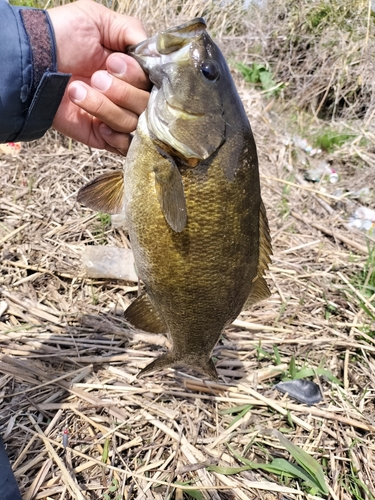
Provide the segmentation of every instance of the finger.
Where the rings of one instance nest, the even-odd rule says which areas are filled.
[[[136,18],[122,14],[117,13],[110,9],[104,9],[100,6],[102,12],[100,12],[100,28],[102,33],[103,45],[113,50],[123,50],[126,46],[139,43],[148,37],[141,22]],[[94,4],[97,10],[97,4]]]
[[[132,139],[132,134],[119,133],[111,129],[95,117],[91,117],[91,128],[90,145],[97,148],[106,150],[121,156],[126,156]]]
[[[139,64],[135,59],[125,54],[119,53],[113,53],[106,59],[106,66],[109,73],[126,82],[140,89],[147,90],[151,89],[151,83],[148,77]]]
[[[111,75],[106,71],[96,71],[91,78],[91,83],[92,87],[106,95],[111,101],[121,107],[139,115],[146,109],[147,104],[150,94],[144,90],[140,90],[126,82],[123,81]]]
[[[127,149],[131,140],[130,134],[120,134],[117,138],[117,132],[113,131],[114,135],[102,133],[100,128],[104,123],[77,106],[70,100],[67,91],[53,120],[53,127],[63,134],[87,145],[99,149],[105,149],[114,153],[123,155],[127,155]],[[111,145],[113,142],[114,146]]]
[[[126,155],[128,151],[132,138],[131,134],[125,134],[119,133],[109,127],[105,124],[101,123],[99,127],[99,132],[105,141],[111,148],[124,155]]]
[[[129,133],[135,130],[138,119],[138,114],[132,111],[117,105],[102,93],[98,91],[81,81],[73,81],[68,88],[68,95],[72,102],[88,113],[106,124],[117,132],[125,133]]]

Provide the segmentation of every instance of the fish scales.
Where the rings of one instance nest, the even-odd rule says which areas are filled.
[[[125,313],[125,317],[135,326],[144,330],[168,333],[172,342],[172,349],[142,370],[141,375],[168,366],[184,366],[193,368],[213,378],[217,377],[211,354],[225,326],[236,318],[247,301],[249,305],[270,295],[262,274],[270,262],[271,246],[265,210],[261,198],[256,148],[249,122],[225,61],[219,49],[208,36],[202,18],[165,31],[131,49],[128,53],[137,59],[155,84],[147,110],[141,116],[124,167],[124,203],[128,229],[138,273],[148,293],[135,300]],[[90,197],[84,191],[83,201]],[[211,81],[212,74],[219,74]]]
[[[142,163],[147,168],[139,168],[137,156],[128,159],[125,177],[127,213],[132,214],[127,221],[138,272],[152,300],[165,320],[173,340],[174,348],[182,348],[186,354],[200,352],[206,345],[212,350],[225,324],[236,317],[250,292],[252,280],[257,275],[258,255],[258,220],[254,221],[253,211],[247,195],[258,182],[257,175],[249,176],[241,175],[241,168],[233,182],[226,178],[219,160],[202,162],[198,169],[181,169],[187,206],[187,213],[191,215],[184,230],[179,233],[172,230],[161,213],[152,172],[154,148],[148,137],[138,134],[137,139],[141,141],[143,152],[149,145],[150,161]],[[259,194],[254,193],[253,199],[258,211],[260,200]],[[247,157],[242,160],[245,169],[248,161]]]

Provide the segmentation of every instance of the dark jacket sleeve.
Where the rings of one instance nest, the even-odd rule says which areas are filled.
[[[23,141],[28,141],[41,138],[51,125],[71,75],[57,73],[55,40],[52,26],[47,12],[42,10],[11,6],[4,0],[0,0],[0,142]]]

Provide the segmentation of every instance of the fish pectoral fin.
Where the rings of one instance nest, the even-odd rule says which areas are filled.
[[[124,177],[122,169],[103,174],[87,184],[80,189],[77,196],[77,200],[84,205],[94,210],[110,214],[121,213],[124,203]]]
[[[176,232],[180,232],[185,228],[187,221],[187,212],[182,177],[178,168],[173,159],[160,149],[161,156],[160,161],[154,166],[155,180],[155,185],[157,194],[161,209],[166,220],[170,227]]]
[[[164,321],[154,307],[148,295],[145,293],[135,299],[125,311],[125,319],[136,328],[151,333],[167,333],[168,329]]]

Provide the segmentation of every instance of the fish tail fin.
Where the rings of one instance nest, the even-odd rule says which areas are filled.
[[[201,373],[216,381],[218,378],[217,370],[213,361],[210,357],[208,360],[199,360],[199,362],[194,362],[193,365],[189,365],[192,366],[190,367]]]
[[[140,378],[154,371],[161,370],[161,369],[170,367],[175,364],[175,360],[173,355],[172,352],[167,352],[154,360],[141,370],[137,376],[137,378]]]
[[[196,371],[214,380],[218,380],[218,375],[214,363],[211,358],[207,359],[198,358],[189,360],[181,359],[177,356],[173,352],[168,352],[162,355],[153,361],[140,371],[137,377],[138,379],[152,372],[166,368],[176,366],[184,366]]]

